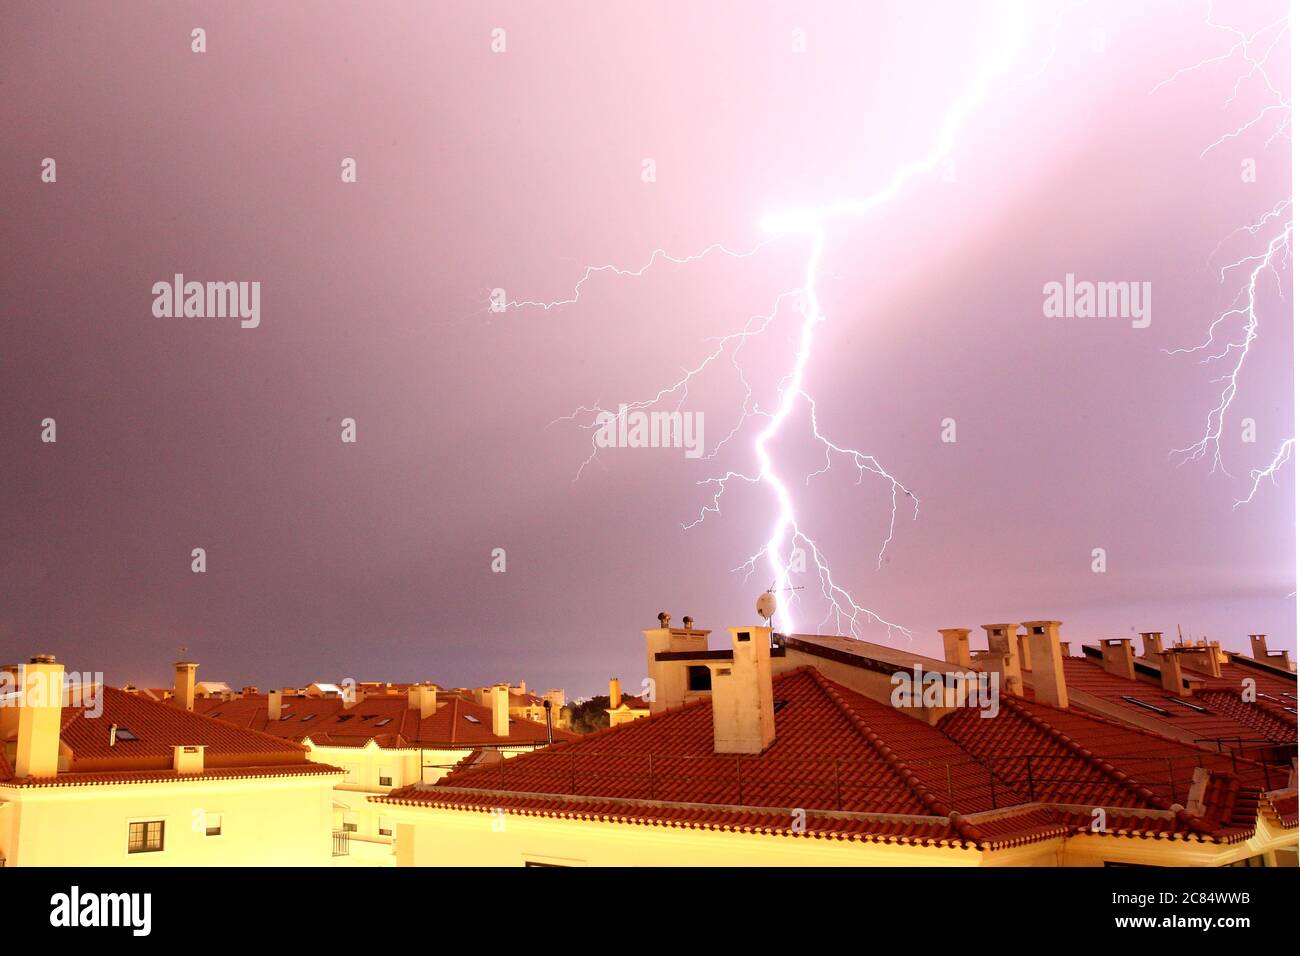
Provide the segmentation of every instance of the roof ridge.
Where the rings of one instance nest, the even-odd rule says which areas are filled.
[[[984,834],[955,809],[948,807],[926,787],[905,760],[898,755],[839,694],[835,684],[813,667],[808,667],[815,683],[840,711],[854,729],[876,752],[886,764],[935,816],[948,817],[952,825],[964,838],[979,842],[985,839]]]
[[[1056,742],[1125,788],[1162,810],[1173,810],[1175,804],[1159,795],[1108,761],[1102,759],[1061,730],[1029,711],[1022,701],[1007,695],[1002,703],[1031,724],[1037,730]],[[1203,833],[1211,833],[1216,829],[1181,807],[1175,811],[1176,818],[1190,828]],[[1147,735],[1172,743],[1179,743],[1156,733],[1142,731]],[[1130,729],[1125,725],[1110,721],[1099,721],[1105,723]],[[1091,715],[1075,714],[1086,719],[1092,719]]]

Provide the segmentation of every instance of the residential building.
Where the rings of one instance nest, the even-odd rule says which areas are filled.
[[[643,632],[655,695],[648,717],[490,766],[462,766],[441,779],[370,797],[397,824],[397,865],[920,865],[925,866],[1296,865],[1297,797],[1294,773],[1250,756],[1223,754],[1084,710],[1070,703],[1058,621],[1031,621],[1023,625],[989,625],[992,647],[958,668],[944,661],[928,661],[954,688],[936,704],[917,693],[906,706],[894,706],[900,678],[915,685],[919,658],[897,650],[864,652],[847,641],[801,635],[776,641],[765,627],[730,628],[729,647],[709,649],[707,630],[664,626]],[[962,694],[996,672],[1002,689],[987,707],[969,706]],[[1010,652],[1023,638],[1034,666],[1021,668]]]
[[[434,684],[409,684],[405,693],[368,694],[359,684],[351,695],[306,693],[290,696],[276,690],[267,695],[253,694],[229,700],[199,701],[199,712],[221,721],[302,744],[312,759],[342,768],[344,776],[337,781],[334,796],[334,828],[348,834],[350,852],[380,861],[390,856],[395,828],[386,810],[368,801],[368,796],[422,783],[432,783],[458,766],[493,764],[574,736],[567,731],[511,716],[508,685],[495,685],[487,704],[480,704],[454,693],[441,692]]]
[[[650,702],[639,697],[624,694],[621,689],[621,681],[617,678],[610,678],[609,698],[610,706],[607,710],[609,717],[609,726],[614,727],[651,715]]]
[[[186,661],[177,665],[179,698],[166,704],[104,685],[65,687],[63,666],[49,657],[37,657],[10,672],[14,690],[0,699],[0,865],[17,866],[324,866],[332,863],[331,815],[333,787],[345,777],[341,769],[312,761],[306,746],[255,731],[239,729],[193,712],[193,666]]]

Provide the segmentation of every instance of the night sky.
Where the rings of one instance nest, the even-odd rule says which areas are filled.
[[[652,396],[804,279],[809,238],[784,234],[742,259],[715,252],[684,265],[659,259],[639,277],[595,272],[570,305],[489,311],[491,290],[538,303],[568,299],[589,265],[641,270],[656,249],[684,258],[717,244],[753,250],[765,212],[870,194],[931,146],[989,46],[987,8],[850,3],[52,3],[9,8],[0,35],[0,497],[0,663],[46,653],[119,684],[166,685],[183,646],[204,679],[263,686],[346,678],[472,684],[511,679],[587,695],[645,675],[641,631],[662,609],[717,629],[748,622],[772,574],[733,572],[768,539],[776,512],[764,485],[731,484],[719,512],[684,530],[712,502],[711,475],[755,472],[753,417],[713,460],[687,459],[679,449],[607,449],[581,472],[593,435],[570,412]],[[938,653],[937,627],[1053,617],[1074,643],[1161,629],[1245,647],[1251,631],[1295,647],[1294,472],[1290,465],[1239,509],[1250,478],[1292,434],[1290,271],[1261,283],[1259,322],[1221,445],[1227,475],[1169,453],[1201,437],[1226,366],[1165,351],[1198,345],[1241,286],[1218,268],[1261,249],[1261,235],[1237,232],[1289,196],[1290,142],[1273,117],[1201,155],[1271,102],[1262,78],[1231,58],[1154,87],[1180,68],[1227,51],[1232,35],[1203,24],[1200,4],[1035,4],[1019,60],[964,122],[947,163],[914,179],[891,203],[828,229],[817,287],[823,313],[804,380],[825,435],[874,456],[921,500],[915,521],[906,500],[880,567],[891,485],[840,460],[827,475],[802,401],[770,448],[808,530],[859,603],[910,629],[918,651]],[[710,450],[736,423],[747,397],[770,411],[796,348],[800,318],[786,304],[732,365],[728,355],[657,407],[701,413]],[[228,318],[155,318],[152,286],[179,273],[198,281],[260,281],[260,326]],[[1045,318],[1043,285],[1078,278],[1152,283],[1152,320]],[[835,630],[813,574],[800,575],[796,628]],[[1222,18],[1252,31],[1285,14],[1285,3],[1237,4]],[[1266,61],[1275,84],[1289,84],[1286,36]],[[907,635],[869,624],[862,636],[906,647]],[[1221,324],[1218,346],[1241,336],[1241,320]],[[342,419],[356,419],[357,442],[341,441]],[[206,53],[191,52],[193,28],[206,30]],[[1256,419],[1257,442],[1241,441],[1244,417]],[[506,549],[506,573],[491,571],[493,548]],[[42,182],[43,158],[56,159],[57,182]],[[343,159],[356,159],[357,182],[342,182]],[[1106,549],[1106,573],[1093,573],[1093,549]],[[43,419],[55,419],[57,442],[42,442]]]

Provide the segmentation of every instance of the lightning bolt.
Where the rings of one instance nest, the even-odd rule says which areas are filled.
[[[773,619],[778,629],[789,634],[795,630],[793,607],[799,599],[790,582],[802,558],[810,557],[827,610],[820,626],[833,625],[837,633],[861,637],[865,625],[878,625],[910,637],[909,630],[859,603],[837,579],[821,546],[799,522],[796,502],[784,470],[773,459],[772,444],[792,418],[806,416],[808,433],[824,451],[824,465],[804,476],[804,487],[842,461],[856,469],[859,483],[871,476],[889,485],[891,500],[889,527],[876,557],[879,568],[894,536],[900,505],[910,501],[913,519],[919,514],[919,499],[871,454],[829,439],[818,423],[816,402],[805,380],[818,326],[826,320],[818,294],[819,271],[829,228],[837,219],[865,216],[899,197],[910,184],[935,170],[952,152],[962,129],[1002,75],[1010,69],[1022,42],[1023,0],[1002,3],[993,41],[984,47],[988,56],[944,118],[930,150],[896,170],[881,188],[865,196],[769,212],[760,219],[764,238],[739,252],[717,242],[691,255],[677,257],[657,248],[637,269],[607,265],[586,267],[569,296],[556,301],[512,300],[496,310],[532,308],[546,311],[578,302],[589,280],[602,273],[638,279],[657,263],[691,264],[714,254],[744,260],[777,240],[800,239],[807,245],[801,286],[780,293],[769,312],[752,317],[738,329],[716,339],[704,358],[653,394],[610,411],[596,402],[555,420],[594,430],[605,416],[649,409],[675,398],[675,409],[680,410],[694,380],[720,361],[729,361],[746,391],[737,420],[707,458],[715,458],[752,419],[765,422],[752,443],[755,471],[727,471],[699,482],[713,493],[696,518],[682,527],[689,530],[721,510],[723,496],[734,482],[767,488],[777,511],[767,539],[735,570],[750,575],[765,561],[773,578],[777,609]],[[761,408],[738,357],[748,341],[762,335],[792,311],[798,317],[798,335],[790,366],[777,383],[775,408]],[[594,433],[591,452],[579,467],[575,481],[597,456],[599,446]]]
[[[1290,265],[1293,224],[1293,201],[1289,198],[1279,201],[1254,222],[1238,228],[1222,240],[1210,258],[1214,259],[1226,243],[1242,235],[1256,249],[1219,269],[1220,286],[1233,276],[1237,290],[1228,307],[1214,316],[1200,345],[1164,351],[1169,355],[1202,354],[1201,364],[1227,361],[1227,370],[1211,383],[1221,385],[1217,404],[1208,411],[1202,436],[1187,447],[1172,450],[1171,455],[1183,455],[1180,465],[1209,458],[1211,475],[1217,471],[1229,475],[1221,454],[1227,416],[1235,400],[1252,345],[1258,337],[1263,284],[1270,274],[1275,280],[1279,300],[1284,298],[1280,269]],[[1233,38],[1227,50],[1176,71],[1151,89],[1153,95],[1181,77],[1221,63],[1239,62],[1241,70],[1223,107],[1236,103],[1245,83],[1257,77],[1266,99],[1246,120],[1208,144],[1200,153],[1200,158],[1258,128],[1268,129],[1267,121],[1277,118],[1263,145],[1266,149],[1278,137],[1289,139],[1290,101],[1273,81],[1268,68],[1273,54],[1290,31],[1289,17],[1281,17],[1249,33],[1228,24],[1215,22],[1213,2],[1208,0],[1204,24]],[[1282,444],[1267,467],[1251,469],[1249,491],[1234,503],[1234,509],[1253,501],[1265,478],[1274,483],[1279,469],[1293,457],[1295,438],[1289,438]]]

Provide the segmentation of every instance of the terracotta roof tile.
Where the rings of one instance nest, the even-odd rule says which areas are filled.
[[[269,720],[266,695],[253,695],[229,701],[213,700],[195,701],[195,710],[243,728],[260,730],[280,738],[300,741],[310,737],[317,744],[332,746],[363,746],[373,738],[380,746],[458,749],[463,747],[544,744],[548,738],[545,724],[511,717],[509,734],[500,738],[493,734],[491,709],[456,696],[440,694],[436,712],[423,720],[404,694],[365,698],[350,708],[339,698],[284,697],[280,721]],[[555,740],[576,739],[574,734],[555,727],[552,733]]]
[[[934,726],[836,684],[809,667],[774,677],[776,741],[759,756],[714,754],[711,702],[703,700],[507,761],[459,767],[434,786],[407,787],[373,801],[470,809],[502,808],[509,812],[733,829],[789,834],[789,807],[806,811],[809,836],[1008,846],[1085,830],[1092,817],[1069,808],[1104,806],[1127,831],[1226,841],[1246,838],[1253,831],[1254,765],[1238,759],[1242,776],[1229,773],[1230,760],[1111,721],[1004,697],[999,715],[989,718],[972,709],[953,712]],[[1186,799],[1193,770],[1202,764],[1212,771],[1204,819],[1170,807]]]
[[[333,768],[309,762],[306,747],[294,742],[237,727],[164,703],[107,686],[101,690],[102,712],[95,716],[83,703],[62,708],[60,737],[62,745],[71,751],[69,767],[54,778],[14,780],[14,768],[0,756],[0,780],[15,785],[74,785],[78,783],[155,779],[183,779],[172,770],[176,746],[204,746],[204,777],[338,772]]]

